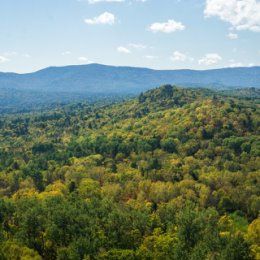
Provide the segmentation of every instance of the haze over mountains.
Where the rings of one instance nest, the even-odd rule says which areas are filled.
[[[174,84],[186,86],[222,88],[255,87],[260,87],[260,67],[227,68],[201,71],[191,70],[154,70],[145,68],[125,67],[119,67],[96,64],[91,64],[87,65],[83,65],[60,67],[51,67],[32,73],[25,74],[5,73],[0,73],[0,89],[5,88],[9,88],[22,90],[61,91],[78,92],[85,91],[98,93],[100,92],[104,93],[108,92],[119,93],[137,93],[164,84]]]
[[[36,72],[24,74],[10,73],[0,73],[0,111],[7,111],[15,109],[24,110],[29,110],[36,107],[48,106],[51,104],[64,103],[101,98],[110,98],[116,96],[134,95],[152,88],[165,84],[173,84],[186,87],[204,87],[216,90],[242,88],[260,88],[260,67],[228,68],[201,71],[191,70],[156,70],[144,68],[128,67],[120,67],[97,64],[91,64],[87,65],[83,65],[60,67],[50,67]]]

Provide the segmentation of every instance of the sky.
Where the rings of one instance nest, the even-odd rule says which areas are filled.
[[[61,66],[94,63],[121,66],[147,67],[157,69],[197,69],[201,70],[225,67],[254,66],[260,65],[260,0],[255,0],[0,0],[0,72],[10,72],[27,73],[51,66]]]

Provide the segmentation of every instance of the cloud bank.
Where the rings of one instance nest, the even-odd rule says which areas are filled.
[[[231,24],[232,28],[239,30],[248,30],[256,32],[260,32],[260,2],[256,0],[206,0],[206,7],[204,11],[206,17],[214,16],[218,17],[222,20]]]

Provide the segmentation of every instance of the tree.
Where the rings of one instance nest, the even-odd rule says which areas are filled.
[[[176,152],[176,144],[173,138],[165,138],[167,139],[162,139],[161,142],[161,146],[163,150],[167,152],[172,153]]]

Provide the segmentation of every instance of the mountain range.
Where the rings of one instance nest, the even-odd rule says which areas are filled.
[[[196,70],[156,70],[144,68],[110,66],[98,64],[89,64],[87,65],[78,65],[62,67],[50,67],[36,72],[24,74],[8,73],[0,73],[0,89],[7,88],[23,90],[52,91],[80,92],[99,93],[138,93],[163,84],[173,84],[192,87],[208,87],[216,89],[223,88],[230,88],[253,87],[260,88],[260,67],[256,67],[226,68],[200,71]]]
[[[106,99],[111,100],[118,96],[135,95],[164,84],[171,84],[186,87],[200,87],[209,88],[215,90],[226,90],[233,91],[239,88],[251,88],[260,89],[260,67],[240,68],[226,68],[220,69],[199,71],[193,70],[155,70],[146,68],[126,67],[120,67],[97,64],[89,64],[87,65],[78,65],[62,67],[51,67],[31,73],[22,74],[12,73],[0,73],[0,113],[14,111],[28,111],[38,109],[52,105],[62,104],[87,100],[91,101],[99,99]]]

